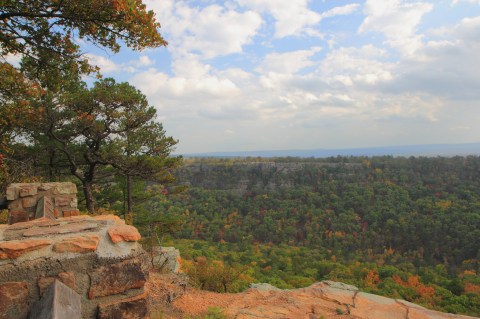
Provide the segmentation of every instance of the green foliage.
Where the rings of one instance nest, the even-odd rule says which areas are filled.
[[[309,162],[286,162],[286,158],[273,162],[261,162],[249,163],[234,160],[210,163],[204,159],[195,162],[191,160],[177,172],[180,181],[191,185],[188,193],[171,199],[164,207],[176,206],[188,222],[179,237],[234,242],[244,241],[328,248],[336,258],[352,259],[361,252],[367,260],[381,254],[385,257],[384,262],[398,264],[405,260],[412,262],[416,267],[425,264],[447,263],[449,268],[478,257],[480,229],[479,219],[480,195],[474,190],[480,188],[480,160],[477,156],[447,158],[394,158],[390,157],[317,159]]]
[[[145,95],[127,83],[117,83],[112,79],[105,79],[95,83],[92,88],[87,88],[85,83],[72,80],[67,90],[62,92],[46,91],[43,101],[38,106],[39,114],[24,131],[26,139],[23,145],[16,145],[16,150],[25,149],[22,159],[34,161],[38,174],[49,179],[65,179],[65,174],[78,179],[81,185],[87,210],[91,213],[95,212],[95,197],[101,191],[106,190],[105,197],[115,196],[123,196],[120,201],[126,203],[121,212],[132,214],[135,201],[135,181],[150,181],[166,185],[174,181],[172,170],[181,164],[181,157],[170,156],[176,141],[166,135],[161,124],[156,121],[156,112],[154,107],[149,105]],[[108,208],[118,204],[110,201]]]
[[[8,210],[4,209],[0,209],[0,224],[7,224],[8,222]]]
[[[147,11],[141,0],[96,1],[92,0],[73,1],[43,0],[3,0],[0,9],[0,75],[1,79],[0,84],[0,154],[10,156],[13,149],[11,143],[16,140],[30,119],[35,119],[41,111],[33,107],[32,102],[44,103],[47,99],[45,90],[56,92],[65,91],[68,82],[74,79],[79,80],[81,76],[99,70],[96,66],[90,65],[88,60],[75,42],[79,38],[98,46],[118,53],[121,43],[137,50],[166,45],[165,41],[158,32],[160,25],[155,19],[153,11]],[[20,65],[8,63],[10,55],[21,58]]]
[[[336,280],[355,285],[365,291],[408,300],[432,308],[444,311],[448,310],[478,316],[480,312],[479,256],[480,252],[480,193],[480,158],[475,156],[446,158],[404,158],[382,157],[367,158],[341,157],[325,159],[186,159],[185,166],[177,171],[179,182],[190,185],[189,191],[169,197],[157,204],[159,210],[178,216],[185,220],[184,227],[174,234],[173,244],[181,249],[183,258],[193,262],[201,255],[208,260],[248,266],[252,278],[257,282],[266,282],[281,288],[293,288],[307,285],[320,280]]]

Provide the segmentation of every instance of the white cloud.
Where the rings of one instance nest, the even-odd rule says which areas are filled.
[[[241,5],[262,12],[266,12],[272,15],[275,20],[275,38],[281,38],[292,35],[311,34],[318,34],[318,32],[312,28],[315,25],[321,20],[321,16],[318,12],[313,11],[308,8],[308,0],[236,0]]]
[[[360,6],[360,5],[356,3],[352,4],[336,7],[322,13],[321,16],[323,18],[328,18],[340,15],[349,15],[357,11]]]
[[[92,64],[99,67],[101,72],[104,73],[113,73],[117,72],[121,70],[121,66],[115,63],[114,61],[103,56],[98,55],[89,53],[88,53],[84,56],[90,61],[88,62]]]
[[[143,55],[141,56],[140,56],[138,60],[134,62],[134,64],[141,67],[145,67],[153,65],[155,62],[151,60],[148,56]]]
[[[403,54],[407,56],[413,56],[422,45],[422,35],[417,34],[417,27],[421,21],[422,17],[433,9],[433,4],[425,2],[409,2],[401,0],[367,0],[364,7],[366,17],[359,29],[359,33],[372,32],[376,32],[383,33],[386,38],[386,43],[398,50]]]
[[[376,85],[382,82],[390,81],[393,77],[392,73],[395,66],[393,63],[384,62],[380,61],[387,56],[387,52],[371,45],[367,45],[360,48],[341,48],[330,52],[322,62],[319,71],[327,82],[334,86],[341,85],[351,86],[355,84],[358,85],[365,85],[369,86]]]
[[[275,20],[275,38],[282,38],[288,36],[298,36],[302,35],[313,36],[321,36],[321,34],[315,27],[322,19],[340,15],[347,15],[353,13],[359,8],[359,4],[350,4],[333,8],[322,13],[314,11],[308,8],[309,0],[236,0],[239,4],[257,11],[270,14]]]
[[[212,5],[202,8],[189,6],[188,1],[177,1],[169,0],[159,1],[149,0],[145,2],[149,8],[154,10],[162,23],[163,31],[167,36],[169,43],[168,49],[181,56],[193,52],[198,52],[202,58],[213,58],[219,56],[242,52],[244,46],[251,43],[262,23],[262,19],[260,15],[253,11],[238,12],[232,9],[216,5]]]
[[[421,94],[429,94],[451,100],[480,99],[480,92],[478,88],[480,81],[480,66],[478,62],[478,52],[480,52],[480,17],[466,18],[456,25],[444,31],[443,37],[439,40],[427,41],[418,54],[429,58],[421,61],[405,61],[402,67],[403,71],[399,75],[397,81],[389,89],[393,91],[403,91],[407,90]]]
[[[309,50],[301,50],[283,53],[279,53],[275,52],[267,55],[264,60],[261,64],[256,70],[257,72],[262,73],[274,72],[277,73],[293,74],[307,67],[314,65],[314,62],[309,59],[314,55],[322,49],[319,47],[315,47]]]
[[[328,48],[318,36],[322,20],[359,11],[360,5],[353,4],[316,12],[311,9],[309,0],[232,0],[218,6],[219,1],[150,1],[148,5],[156,10],[170,45],[167,49],[171,59],[167,68],[150,59],[151,53],[118,65],[109,65],[109,61],[101,61],[117,73],[132,68],[136,70],[129,80],[147,95],[151,104],[156,106],[168,132],[180,140],[179,151],[205,151],[243,149],[270,149],[361,146],[456,141],[465,141],[467,135],[480,134],[474,119],[480,112],[476,107],[480,98],[480,66],[477,62],[480,49],[480,17],[463,19],[455,25],[435,21],[436,29],[420,30],[426,13],[437,14],[445,7],[435,6],[428,0],[366,0],[364,7],[365,19],[358,22],[359,14],[352,17],[352,23],[335,30],[336,23],[326,25],[334,34],[327,38],[336,43]],[[265,47],[266,38],[258,35],[272,29],[276,39]],[[243,53],[248,44],[248,55],[227,56],[233,53]],[[380,33],[386,37],[371,37],[370,32]],[[282,39],[288,36],[304,36],[300,39]]]
[[[88,59],[90,63],[99,67],[100,68],[100,72],[104,74],[109,73],[117,73],[122,72],[133,73],[139,71],[139,69],[145,68],[154,64],[154,62],[149,57],[144,55],[140,56],[136,59],[128,61],[124,63],[115,63],[112,59],[102,56],[90,53],[83,55]]]
[[[460,3],[461,2],[467,2],[475,4],[479,4],[480,6],[480,0],[453,0],[452,3],[452,5],[456,5]]]

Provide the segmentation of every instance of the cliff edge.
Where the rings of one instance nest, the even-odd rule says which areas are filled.
[[[388,298],[358,291],[356,287],[332,281],[323,281],[304,288],[289,290],[281,290],[267,284],[258,284],[242,293],[232,294],[221,294],[189,288],[172,301],[162,314],[164,318],[177,318],[201,315],[207,313],[209,308],[215,307],[223,309],[227,318],[244,319],[322,319],[333,318],[366,319],[465,319],[473,317],[444,313],[427,309],[418,305],[402,300]],[[151,277],[150,289],[153,294],[158,296],[162,289],[171,291],[172,287],[165,289],[165,285],[159,285],[160,275],[155,275]],[[171,283],[163,283],[167,285]]]

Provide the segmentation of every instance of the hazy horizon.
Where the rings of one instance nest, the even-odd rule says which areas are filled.
[[[287,156],[300,157],[318,157],[343,156],[387,156],[391,155],[396,156],[453,156],[480,155],[480,142],[474,143],[446,144],[427,144],[405,145],[385,145],[372,147],[340,148],[323,148],[301,149],[281,149],[245,150],[225,151],[207,152],[185,153],[176,153],[173,155],[181,155],[187,157],[248,157],[252,156],[267,157],[283,157]]]

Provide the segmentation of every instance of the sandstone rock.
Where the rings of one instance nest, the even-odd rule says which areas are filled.
[[[141,237],[140,233],[138,231],[135,227],[127,225],[116,225],[118,226],[113,226],[108,229],[108,233],[113,243],[117,243],[123,241],[137,241],[142,238]]]
[[[19,240],[3,242],[0,243],[0,252],[2,252],[9,258],[13,259],[17,258],[22,255],[32,251],[40,249],[50,245],[53,241],[46,239],[28,239],[26,240]]]
[[[79,216],[79,211],[76,209],[72,210],[64,210],[63,213],[63,217],[70,217]]]
[[[22,201],[20,200],[14,200],[9,203],[8,206],[9,211],[19,211],[24,210],[22,205]]]
[[[93,229],[97,227],[97,224],[93,223],[85,222],[81,222],[73,224],[66,224],[57,226],[41,228],[35,228],[29,229],[23,233],[23,236],[28,237],[42,236],[44,235],[61,234],[74,233]]]
[[[85,221],[85,220],[89,220],[95,223],[96,222],[93,217],[92,217],[88,215],[79,215],[77,216],[72,216],[67,218],[61,217],[60,216],[57,220],[61,222],[72,223],[86,222]]]
[[[9,224],[14,224],[20,222],[25,222],[29,220],[29,213],[25,211],[19,210],[17,211],[10,211],[9,214]]]
[[[40,218],[32,221],[35,226],[42,227],[49,227],[61,225],[61,224],[59,221],[50,219],[48,218]]]
[[[96,250],[100,240],[100,237],[97,235],[85,235],[83,236],[79,236],[66,238],[59,242],[55,243],[53,247],[53,251],[60,253],[70,252],[75,253],[84,253],[91,252]]]
[[[20,222],[13,225],[9,225],[8,228],[9,231],[19,230],[31,228],[36,226],[41,227],[47,227],[56,226],[61,224],[60,221],[48,219],[49,218],[41,218],[33,220],[26,222]]]
[[[22,199],[22,204],[23,208],[28,208],[33,207],[37,205],[37,199],[34,197],[27,197]]]
[[[318,294],[322,299],[330,300],[334,300],[339,303],[344,305],[353,306],[354,304],[354,297],[357,292],[352,289],[357,287],[345,285],[349,289],[344,289],[343,290],[344,286],[332,285],[328,282],[320,282],[322,283],[317,283],[307,288]],[[354,287],[351,289],[349,288]]]
[[[121,220],[119,216],[108,214],[110,215],[103,215],[93,216],[92,218],[96,220]]]
[[[377,319],[405,319],[407,316],[407,308],[403,306],[398,303],[393,299],[367,293],[359,292],[355,298],[355,307],[351,308],[350,311],[351,314],[362,318]]]
[[[255,289],[259,291],[280,291],[282,290],[270,284],[266,283],[252,283],[251,285],[250,283],[250,288]]]
[[[15,200],[18,196],[17,195],[17,188],[13,186],[9,186],[6,191],[6,196],[7,200],[11,201]]]
[[[40,218],[55,219],[54,212],[54,206],[50,197],[46,196],[42,196],[38,201],[36,209],[35,218],[38,219]]]
[[[55,205],[57,206],[61,206],[76,207],[76,201],[74,197],[75,196],[57,196],[53,199],[55,200]]]
[[[356,291],[360,290],[356,287],[352,285],[349,285],[344,283],[327,280],[321,282],[323,283],[329,286],[329,287],[339,289],[352,291]]]
[[[75,277],[73,273],[74,272],[68,271],[70,272],[62,272],[57,275],[57,277],[40,277],[38,280],[37,284],[39,288],[40,294],[40,296],[42,296],[47,288],[52,284],[58,279],[59,280],[64,284],[74,290],[76,289],[76,284]]]
[[[107,296],[124,292],[130,289],[141,288],[143,287],[146,281],[147,277],[142,268],[141,262],[138,260],[128,260],[120,263],[99,267],[90,274],[91,280],[91,284],[89,292],[89,298],[92,299],[96,297]]]
[[[106,304],[100,304],[98,318],[101,319],[142,319],[147,317],[148,313],[147,296],[144,292],[144,294],[134,297]]]
[[[28,311],[28,286],[26,282],[8,282],[0,284],[0,319],[11,319],[15,318],[21,319],[26,318]]]
[[[56,279],[48,288],[41,299],[33,305],[28,318],[31,319],[81,319],[81,299],[80,295],[70,288]]]
[[[63,183],[55,183],[54,194],[75,194],[77,193],[77,189],[75,183],[65,182]]]
[[[36,195],[37,193],[38,186],[37,186],[34,184],[27,184],[23,186],[21,186],[19,193],[20,197],[24,197]]]
[[[38,190],[41,191],[47,191],[53,188],[54,188],[56,183],[43,183],[39,185]]]
[[[179,250],[174,247],[153,247],[151,252],[152,256],[152,263],[154,268],[159,270],[165,272],[179,273],[181,265],[180,262],[181,259]]]
[[[330,281],[317,283],[309,287],[297,289],[260,291],[256,289],[250,289],[244,292],[236,294],[222,294],[190,289],[184,294],[175,299],[172,304],[172,309],[185,315],[193,317],[205,313],[210,307],[218,307],[224,309],[226,314],[229,318],[246,319],[260,318],[267,319],[317,319],[322,318],[377,319],[404,318],[413,319],[474,319],[472,317],[442,313],[424,308],[420,306],[401,300],[392,299],[356,291],[356,287]],[[157,276],[166,276],[153,274],[152,278],[154,282],[150,282],[148,287],[151,294],[156,296],[162,293],[164,287],[155,283]],[[335,290],[335,294],[324,294],[326,288]],[[354,293],[355,308],[351,304],[351,297]]]

